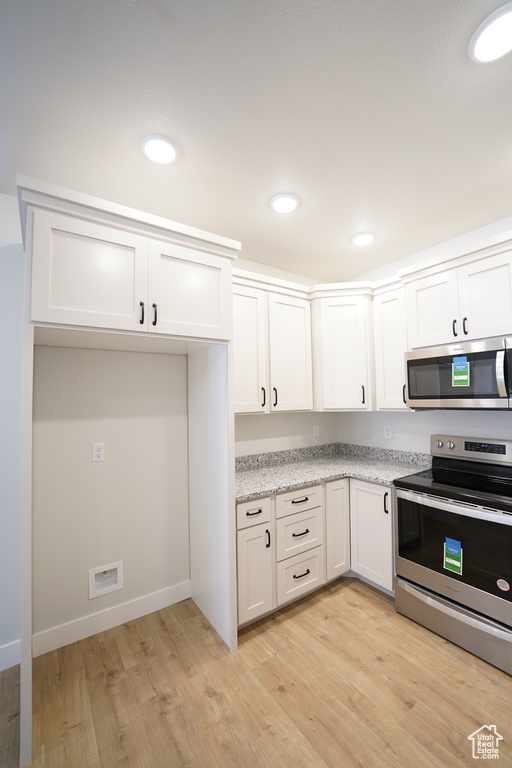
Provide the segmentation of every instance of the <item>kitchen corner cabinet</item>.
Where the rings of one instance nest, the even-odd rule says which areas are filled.
[[[228,340],[231,336],[231,260],[203,251],[203,243],[193,247],[192,241],[185,244],[169,242],[120,227],[50,210],[35,209],[33,213],[31,250],[34,255],[32,269],[31,320],[36,323],[97,328],[120,331],[145,332],[193,338]]]
[[[327,482],[325,486],[325,519],[326,541],[326,567],[327,581],[331,581],[346,573],[350,568],[350,530],[349,479],[344,479]]]
[[[371,296],[350,294],[321,296],[321,291],[316,290],[312,304],[313,320],[313,333],[315,410],[357,410],[364,411],[373,409],[373,329],[371,323]]]
[[[233,290],[233,328],[235,413],[267,413],[271,412],[312,410],[312,394],[311,331],[309,301],[286,293],[274,293],[234,281]]]
[[[275,608],[274,585],[275,557],[272,512],[272,499],[267,497],[237,505],[237,568],[238,590],[238,625],[245,624],[267,614]]]
[[[512,251],[507,251],[465,263],[441,272],[433,271],[425,276],[410,280],[406,286],[407,315],[409,348],[413,348],[458,342],[512,333]]]
[[[405,397],[406,382],[404,358],[407,349],[407,337],[405,288],[401,287],[375,294],[373,302],[375,365],[376,404],[377,410],[391,409],[396,410],[406,410]]]
[[[393,591],[393,574],[392,493],[389,487],[357,480],[350,480],[350,516],[351,538],[351,569],[354,573],[387,590]]]

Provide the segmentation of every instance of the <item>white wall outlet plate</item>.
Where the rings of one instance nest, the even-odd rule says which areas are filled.
[[[92,452],[92,462],[103,462],[105,459],[105,443],[93,443]]]
[[[89,599],[91,599],[123,588],[123,561],[116,562],[89,569]]]

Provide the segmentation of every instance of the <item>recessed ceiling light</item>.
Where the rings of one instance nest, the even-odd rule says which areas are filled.
[[[281,213],[286,213],[294,211],[297,207],[299,203],[299,198],[293,194],[283,193],[273,197],[270,204],[274,211]]]
[[[478,62],[488,62],[493,61],[503,56],[512,50],[512,3],[507,3],[489,16],[477,29],[471,39],[469,46],[469,54],[472,59]]]
[[[176,159],[177,153],[177,148],[169,138],[163,135],[154,134],[145,136],[141,143],[143,150],[147,157],[155,162],[165,164],[171,163]]]
[[[358,246],[363,246],[372,243],[374,239],[374,235],[371,233],[359,233],[355,235],[351,238],[352,244]]]

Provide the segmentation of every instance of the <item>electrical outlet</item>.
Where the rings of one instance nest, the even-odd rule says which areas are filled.
[[[93,443],[92,454],[92,462],[103,462],[105,459],[105,443]]]
[[[385,426],[384,429],[384,437],[387,439],[391,439],[392,437],[392,431],[390,426]]]
[[[314,425],[313,428],[313,436],[315,437],[319,437],[320,433],[320,430],[319,425]]]

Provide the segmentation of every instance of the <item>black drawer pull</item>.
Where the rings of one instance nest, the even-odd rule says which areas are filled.
[[[267,537],[267,541],[266,548],[269,548],[271,545],[271,539],[270,532],[267,528],[266,533]]]
[[[365,388],[363,384],[362,387],[362,404],[365,404]]]
[[[265,407],[266,403],[266,391],[264,387],[261,387],[263,394],[263,401],[261,405],[261,407]]]
[[[276,407],[277,407],[278,401],[278,392],[276,387],[273,387],[274,397],[274,401],[273,406]]]
[[[157,305],[158,304],[154,303],[152,305],[154,312],[154,318],[152,322],[152,325],[155,326],[157,325]]]
[[[301,504],[306,502],[309,501],[309,496],[308,498],[307,496],[303,498],[298,500],[292,499],[291,504]]]
[[[452,323],[452,328],[453,336],[457,338],[458,334],[456,330],[456,324],[457,322],[455,318]]]
[[[144,324],[145,312],[145,305],[143,301],[140,302],[141,311],[141,315],[140,324]]]
[[[253,512],[246,512],[246,516],[250,517],[251,516],[255,516],[260,514],[264,511],[260,507],[257,511]]]
[[[294,533],[293,532],[292,537],[299,537],[305,535],[309,533],[309,529],[307,529],[304,532],[300,533]]]
[[[390,493],[386,492],[384,494],[383,500],[384,512],[387,514],[389,514],[389,510],[387,508],[387,499]]]
[[[466,335],[468,335],[467,324],[467,317],[464,317],[463,320],[463,333]]]
[[[299,579],[304,577],[311,573],[310,569],[308,568],[305,572],[299,575],[293,575],[293,579]]]

